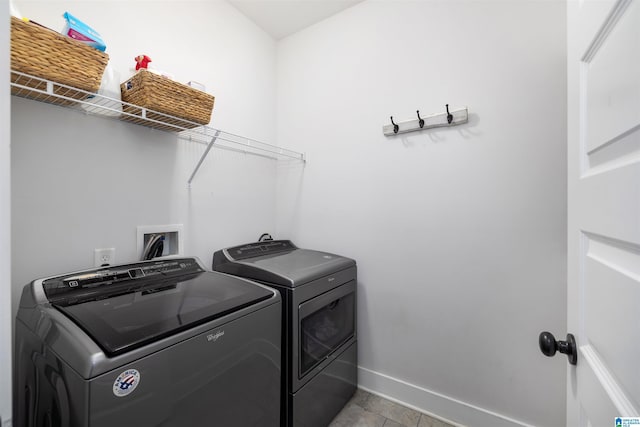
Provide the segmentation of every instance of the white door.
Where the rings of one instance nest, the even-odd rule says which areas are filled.
[[[616,426],[616,417],[640,417],[640,0],[568,0],[568,190],[569,204],[568,233],[568,332],[574,333],[577,343],[577,365],[568,365],[567,390],[567,427],[599,427]]]

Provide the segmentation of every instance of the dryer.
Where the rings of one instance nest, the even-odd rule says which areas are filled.
[[[16,320],[14,384],[14,426],[106,427],[116,425],[120,427],[247,426],[278,426],[280,418],[281,337],[281,297],[273,289],[239,278],[206,270],[196,258],[175,258],[88,270],[36,280],[24,287]]]
[[[357,387],[357,357],[356,296],[357,268],[354,259],[326,252],[299,248],[288,240],[272,240],[245,244],[216,251],[213,256],[213,269],[253,280],[278,290],[283,298],[282,423],[282,427],[326,427],[353,395]]]

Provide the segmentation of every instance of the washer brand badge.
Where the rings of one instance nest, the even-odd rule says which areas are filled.
[[[224,335],[224,331],[218,331],[214,334],[208,334],[207,337],[207,341],[212,342],[214,342]]]
[[[116,379],[113,386],[113,392],[115,396],[119,397],[123,397],[128,395],[133,392],[138,385],[140,381],[140,373],[135,369],[130,369],[121,373]]]

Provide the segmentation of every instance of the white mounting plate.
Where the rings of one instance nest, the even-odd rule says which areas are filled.
[[[421,129],[419,125],[419,120],[416,113],[416,118],[398,122],[394,120],[398,127],[398,132],[394,134],[394,125],[390,123],[383,126],[383,134],[387,136],[391,136],[403,133],[418,131],[431,128],[440,127],[449,127],[469,122],[468,121],[468,107],[465,107],[454,110],[450,110],[450,113],[453,117],[451,123],[447,123],[447,112],[421,117],[424,121],[424,125]]]

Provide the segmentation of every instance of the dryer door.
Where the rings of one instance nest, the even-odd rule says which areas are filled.
[[[351,281],[300,305],[299,310],[299,366],[298,378],[301,379],[327,358],[334,351],[355,335],[355,325],[356,301],[355,296],[356,286],[355,281]]]

